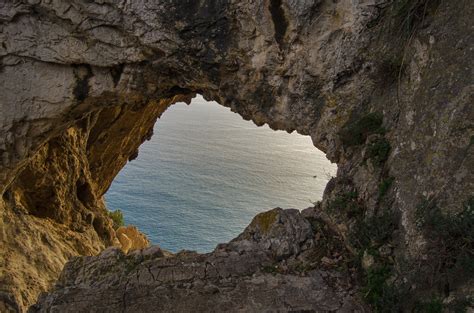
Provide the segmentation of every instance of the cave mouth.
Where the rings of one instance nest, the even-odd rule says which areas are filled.
[[[329,162],[323,153],[313,146],[310,137],[297,134],[271,130],[268,126],[259,127],[214,102],[209,102],[199,95],[188,105],[181,102],[168,108],[154,126],[154,136],[148,141],[141,145],[138,157],[123,168],[114,180],[105,197],[109,211],[121,210],[124,216],[125,224],[137,226],[139,230],[146,234],[152,243],[173,252],[185,249],[203,253],[212,251],[218,243],[228,242],[242,232],[256,214],[276,207],[305,209],[320,200],[328,180],[335,175],[337,166]]]

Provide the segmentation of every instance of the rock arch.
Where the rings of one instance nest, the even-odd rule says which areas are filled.
[[[155,120],[168,106],[177,101],[188,101],[196,92],[218,102],[259,125],[267,123],[270,127],[310,135],[315,145],[340,167],[338,178],[328,186],[322,206],[326,208],[342,195],[364,208],[364,216],[374,215],[384,207],[394,208],[401,216],[395,247],[408,260],[423,258],[424,235],[415,225],[414,210],[424,198],[434,198],[450,212],[455,212],[473,191],[472,175],[467,174],[472,166],[472,124],[465,118],[472,113],[472,82],[468,80],[473,54],[464,46],[448,55],[447,51],[458,42],[472,42],[472,35],[462,31],[472,26],[469,15],[473,5],[464,2],[447,3],[423,21],[426,25],[406,43],[409,50],[397,64],[395,35],[388,31],[380,36],[380,19],[390,19],[383,7],[364,1],[271,1],[251,2],[215,0],[209,1],[22,1],[2,2],[0,9],[0,84],[3,94],[0,103],[0,202],[2,233],[2,301],[25,307],[33,302],[38,292],[50,286],[69,256],[81,254],[94,254],[112,243],[114,235],[101,198],[122,166],[135,155],[139,145],[148,138]],[[353,221],[350,217],[332,216],[325,220],[345,237]],[[380,200],[380,185],[387,184],[388,198]],[[449,29],[452,37],[445,37],[444,28]],[[443,73],[447,78],[440,81],[437,73]],[[344,134],[357,137],[345,140]]]

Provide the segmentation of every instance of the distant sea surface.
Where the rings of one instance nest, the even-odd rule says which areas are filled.
[[[330,163],[323,154],[314,147],[309,137],[280,131],[276,132],[266,126],[259,127],[214,102],[207,102],[200,95],[188,106],[181,102],[169,108],[156,123],[152,139],[141,146],[138,158],[126,165],[115,179],[105,198],[110,210],[122,209],[126,224],[134,225],[148,236],[152,243],[174,252],[184,249],[205,252],[212,251],[217,244],[229,241],[242,232],[256,214],[276,207],[304,209],[320,199],[329,177],[335,174],[336,166]]]

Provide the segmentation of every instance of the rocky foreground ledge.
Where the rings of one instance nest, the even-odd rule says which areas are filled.
[[[169,255],[157,246],[135,251],[126,255],[120,249],[108,248],[99,255],[92,257],[77,257],[67,263],[53,291],[41,295],[38,303],[29,308],[29,312],[239,312],[366,312],[367,308],[357,300],[358,293],[351,281],[346,257],[333,251],[341,250],[340,239],[323,224],[313,208],[301,212],[293,209],[283,210],[278,208],[257,215],[243,233],[229,243],[219,245],[212,253],[206,254],[184,251],[174,255]]]

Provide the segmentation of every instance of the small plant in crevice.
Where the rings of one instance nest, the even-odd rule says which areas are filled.
[[[387,207],[380,207],[373,212],[369,212],[360,200],[357,192],[353,188],[348,191],[338,192],[327,204],[327,210],[330,215],[345,218],[344,222],[348,225],[348,230],[345,234],[344,239],[351,252],[339,266],[343,272],[348,270],[353,273],[357,273],[356,278],[362,285],[361,296],[372,308],[376,312],[401,312],[405,303],[401,300],[407,297],[409,289],[407,285],[398,281],[398,275],[395,269],[395,262],[393,253],[394,243],[394,234],[397,230],[399,225],[399,217],[394,209]],[[389,177],[382,188],[388,189],[393,179]],[[349,181],[342,184],[349,187]]]
[[[336,215],[340,214],[344,214],[348,218],[352,218],[358,216],[363,213],[363,208],[358,201],[358,195],[356,191],[350,191],[343,193],[339,194],[332,200],[328,202],[327,211],[332,214]]]
[[[456,299],[447,305],[447,307],[450,312],[457,313],[467,313],[468,306],[469,307],[473,307],[474,305],[474,296],[470,296],[472,297],[465,297],[458,299]]]
[[[383,198],[391,187],[394,181],[394,177],[387,177],[380,182],[379,187],[378,196],[379,200]]]
[[[122,211],[118,209],[118,210],[108,212],[108,216],[112,219],[113,223],[113,227],[115,230],[122,226],[124,226],[124,219]]]
[[[388,158],[391,148],[390,144],[387,139],[383,138],[377,138],[369,143],[367,147],[366,154],[366,158],[370,159],[375,166],[382,166]]]
[[[379,24],[378,31],[380,36],[384,42],[390,42],[390,47],[380,56],[375,59],[384,60],[378,64],[378,69],[375,74],[376,81],[384,87],[388,87],[398,81],[399,83],[406,70],[407,64],[409,64],[408,56],[410,51],[408,48],[414,36],[429,16],[434,14],[442,0],[393,0],[387,1],[387,5],[380,11],[379,17],[367,26],[371,28]]]
[[[261,268],[262,272],[276,275],[279,271],[278,265],[266,265]]]
[[[442,0],[391,0],[382,10],[380,15],[374,20],[369,22],[367,26],[368,28],[372,28],[380,24],[382,32],[396,35],[402,39],[412,36],[415,31],[416,31],[429,15],[435,13]]]
[[[387,87],[396,82],[402,77],[405,72],[406,66],[403,61],[403,57],[398,53],[391,53],[383,59],[379,64],[377,73],[376,77],[378,78],[378,82],[384,86],[382,87]]]
[[[401,312],[403,304],[399,301],[407,296],[407,286],[396,286],[390,282],[391,277],[394,276],[394,268],[393,261],[389,255],[382,255],[382,247],[390,246],[392,242],[392,237],[398,226],[398,222],[397,215],[393,211],[386,209],[378,214],[365,218],[362,217],[358,219],[351,229],[348,238],[351,245],[357,249],[358,253],[359,262],[362,262],[363,255],[367,253],[373,257],[374,264],[364,272],[360,272],[364,278],[363,281],[362,296],[375,312]]]
[[[392,275],[391,267],[384,265],[368,270],[365,276],[364,286],[362,289],[362,295],[366,302],[371,305],[375,312],[401,312],[401,305],[400,301],[403,297],[402,291],[387,282]]]
[[[435,11],[441,2],[441,0],[396,0],[388,7],[390,20],[393,28],[398,35],[408,37],[412,35],[429,14]]]
[[[360,217],[353,226],[348,238],[352,245],[362,252],[369,249],[377,249],[384,244],[390,242],[393,232],[398,228],[396,214],[391,211],[387,210],[379,214],[366,218]]]
[[[367,137],[371,134],[384,134],[385,130],[382,125],[383,121],[382,114],[373,112],[366,115],[356,121],[348,122],[342,129],[339,134],[339,136],[343,144],[348,147],[360,145],[365,143]]]
[[[455,299],[449,302],[443,302],[443,298],[448,296],[454,287],[468,281],[474,277],[474,197],[470,197],[464,204],[461,210],[454,214],[446,214],[432,201],[424,201],[415,211],[416,226],[425,233],[429,243],[428,251],[429,259],[425,267],[400,269],[402,259],[394,263],[392,258],[383,257],[381,247],[393,241],[392,235],[398,227],[396,215],[389,210],[382,211],[377,215],[367,218],[358,220],[352,228],[348,238],[353,246],[359,251],[359,258],[366,252],[373,256],[374,264],[363,273],[363,281],[362,296],[372,307],[375,312],[403,312],[408,308],[412,308],[412,312],[426,312],[430,313],[447,312],[464,313],[473,303],[473,299],[461,294],[457,294]],[[410,286],[398,280],[396,273],[401,271],[406,274],[410,271],[415,283],[423,290],[429,290],[433,292],[430,296],[414,293]],[[394,272],[396,263],[398,271]]]
[[[442,313],[443,311],[443,304],[440,298],[434,297],[433,298],[427,301],[420,301],[415,304],[414,312],[417,313]]]
[[[474,303],[471,298],[465,297],[460,298],[462,299],[456,299],[448,303],[443,303],[442,299],[438,296],[432,295],[430,300],[418,301],[415,304],[413,311],[415,313],[440,313],[444,312],[461,313],[467,313],[467,308],[473,305]]]
[[[304,257],[306,261],[303,267],[296,268],[296,271],[303,272],[322,267],[336,269],[340,271],[345,271],[351,267],[351,258],[348,251],[343,243],[342,237],[328,226],[323,220],[311,217],[307,219],[310,223],[315,235],[315,246]],[[326,263],[325,260],[330,262]]]
[[[438,287],[442,292],[446,293],[456,285],[461,283],[474,277],[474,197],[470,197],[464,204],[462,208],[459,212],[451,214],[443,213],[434,201],[425,201],[415,209],[415,221],[418,228],[424,232],[429,244],[427,253],[430,255],[431,277],[432,275],[431,283],[432,287]]]

